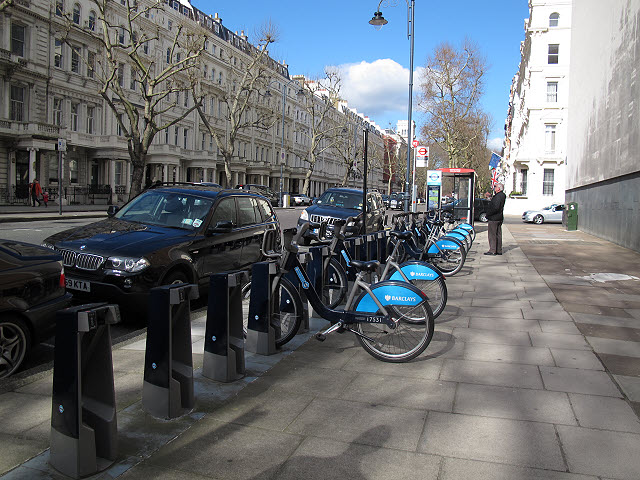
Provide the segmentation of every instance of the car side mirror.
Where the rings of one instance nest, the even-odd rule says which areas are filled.
[[[119,207],[115,205],[110,205],[107,210],[107,215],[112,218],[119,209]]]
[[[209,229],[211,233],[230,233],[233,229],[233,223],[230,221],[219,221],[214,227]]]

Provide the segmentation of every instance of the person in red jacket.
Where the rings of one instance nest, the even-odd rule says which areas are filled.
[[[503,211],[506,199],[506,196],[503,191],[504,186],[500,183],[496,183],[494,187],[495,193],[488,208],[486,213],[488,221],[488,229],[489,251],[484,253],[486,255],[502,255],[502,235]]]
[[[41,204],[39,197],[42,195],[42,189],[37,179],[33,179],[35,180],[30,184],[29,189],[30,187],[30,196],[34,207],[36,206],[36,202],[37,202],[39,207]]]

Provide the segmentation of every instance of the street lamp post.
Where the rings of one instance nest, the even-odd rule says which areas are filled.
[[[409,84],[408,119],[407,150],[407,164],[405,184],[406,193],[413,194],[412,189],[410,192],[410,180],[412,171],[411,166],[411,147],[413,139],[412,118],[412,102],[413,80],[414,50],[414,14],[415,0],[405,0],[408,8],[408,15],[407,36],[410,41],[410,61]],[[369,23],[379,29],[388,22],[382,15],[380,8],[382,4],[385,0],[380,0],[377,10]],[[409,197],[405,194],[405,211],[409,211]]]
[[[283,196],[283,171],[285,155],[284,147],[285,135],[285,114],[286,96],[286,92],[287,84],[284,82],[282,82],[282,127],[281,138],[280,165],[279,195],[279,203],[280,207],[284,207]],[[269,82],[269,86],[279,82],[274,81],[270,83]],[[268,89],[265,95],[270,96]]]

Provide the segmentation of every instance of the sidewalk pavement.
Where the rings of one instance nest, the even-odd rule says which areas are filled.
[[[190,414],[172,421],[154,419],[141,410],[144,337],[113,347],[118,419],[119,456],[113,467],[94,478],[223,479],[467,479],[640,479],[640,326],[640,280],[621,276],[640,273],[640,255],[581,232],[567,232],[557,225],[534,226],[514,223],[504,225],[504,256],[483,256],[487,248],[486,233],[479,233],[461,273],[447,280],[449,298],[447,307],[437,322],[433,341],[421,357],[405,365],[379,362],[364,352],[351,334],[333,334],[322,344],[303,333],[277,355],[247,357],[247,378],[226,385],[206,379],[195,371],[196,407]],[[63,478],[48,466],[48,434],[50,430],[51,374],[0,396],[0,469],[6,479]],[[194,364],[202,365],[203,316],[193,319]],[[327,322],[314,320],[312,327],[321,328]]]

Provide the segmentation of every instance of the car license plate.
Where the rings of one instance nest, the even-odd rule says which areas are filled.
[[[90,292],[90,282],[85,281],[66,277],[65,280],[66,289],[77,290],[86,292]]]

